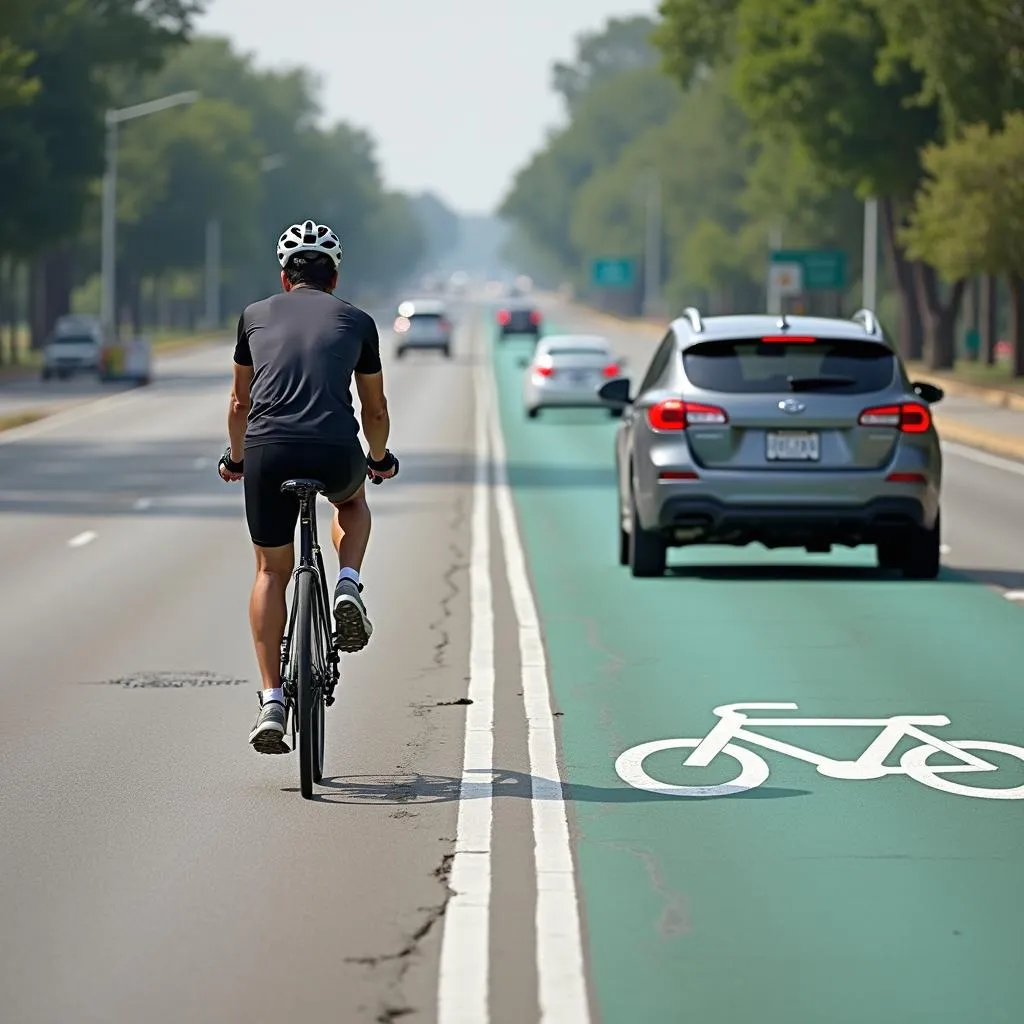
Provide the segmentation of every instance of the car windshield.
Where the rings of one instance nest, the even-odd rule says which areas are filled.
[[[88,334],[65,334],[54,337],[51,343],[55,345],[67,345],[96,344],[96,338]]]
[[[753,338],[702,342],[687,349],[682,356],[686,376],[699,389],[727,393],[767,393],[797,390],[818,390],[842,394],[861,394],[880,390],[891,385],[896,370],[895,355],[886,347],[875,342],[841,339],[796,340],[781,342]]]

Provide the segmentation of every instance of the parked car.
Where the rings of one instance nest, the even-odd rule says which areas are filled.
[[[879,565],[914,579],[934,579],[940,568],[940,498],[942,457],[929,406],[944,397],[940,387],[911,382],[901,361],[871,312],[861,311],[852,320],[757,315],[704,317],[693,307],[671,325],[634,394],[625,376],[608,382],[600,390],[601,398],[625,411],[616,438],[620,564],[628,564],[634,576],[649,577],[664,574],[668,547],[699,544],[761,545],[827,552],[834,546],[875,545]]]
[[[544,407],[579,408],[605,408],[605,404],[598,394],[598,389],[603,381],[619,377],[622,371],[622,362],[613,355],[606,338],[588,335],[551,335],[538,342],[524,375],[523,388],[523,401],[527,416],[534,419]],[[621,410],[612,409],[615,415]]]
[[[450,358],[453,328],[443,301],[435,299],[417,299],[405,301],[400,304],[393,328],[396,339],[395,354],[401,359],[409,349],[439,350],[446,358]]]
[[[99,374],[100,370],[103,335],[98,321],[91,317],[70,315],[58,319],[50,336],[44,346],[41,373],[43,381],[55,377],[64,379],[80,373]]]

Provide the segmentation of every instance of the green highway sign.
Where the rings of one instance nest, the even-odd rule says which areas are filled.
[[[845,252],[841,250],[823,250],[775,250],[770,253],[771,268],[775,273],[780,265],[791,269],[794,277],[799,283],[798,292],[817,291],[839,291],[847,288],[847,261]]]
[[[617,257],[615,258],[597,258],[592,261],[591,270],[591,282],[595,287],[604,288],[627,288],[633,285],[635,278],[634,259]]]

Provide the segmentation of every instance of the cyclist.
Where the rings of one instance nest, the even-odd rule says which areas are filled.
[[[286,622],[286,588],[293,570],[298,501],[293,495],[280,492],[283,481],[301,476],[321,481],[335,510],[331,535],[340,563],[333,604],[339,650],[356,652],[367,645],[373,629],[361,595],[360,571],[370,532],[371,518],[364,491],[367,477],[377,483],[396,474],[399,464],[387,447],[390,428],[376,325],[368,313],[335,296],[342,254],[339,238],[331,228],[308,221],[290,226],[279,238],[277,249],[283,292],[248,305],[238,321],[228,422],[229,443],[217,466],[224,481],[243,480],[246,518],[256,557],[256,577],[249,606],[251,627],[262,683],[260,709],[248,740],[258,753],[285,753],[285,707],[280,678],[280,649]],[[351,395],[353,379],[360,399],[362,426],[369,452],[363,453]]]

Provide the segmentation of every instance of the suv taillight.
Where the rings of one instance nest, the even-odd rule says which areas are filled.
[[[894,427],[905,433],[925,433],[931,428],[932,417],[928,407],[920,403],[909,402],[865,409],[860,415],[858,422],[861,426]]]
[[[541,321],[541,314],[537,311],[531,311],[530,316],[530,321],[532,325],[539,325]]]
[[[727,413],[719,407],[701,403],[686,402],[678,399],[666,399],[647,409],[648,424],[655,430],[664,431],[685,430],[688,426],[709,425],[723,425],[728,423]]]
[[[509,311],[504,309],[497,312],[497,321],[499,325],[504,326],[508,325],[511,319],[511,315]]]

